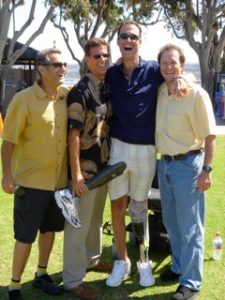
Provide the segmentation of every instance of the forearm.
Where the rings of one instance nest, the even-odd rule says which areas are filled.
[[[77,178],[77,174],[79,174],[81,173],[80,162],[80,131],[76,129],[71,129],[69,132],[68,136],[69,150],[69,158],[71,171],[71,175],[72,179],[76,179]]]
[[[15,190],[15,182],[11,172],[11,160],[15,145],[10,142],[6,141],[3,141],[1,150],[2,170],[2,176],[3,174],[2,181],[2,187],[5,192],[9,193],[13,193]]]
[[[215,152],[216,144],[216,136],[214,135],[210,135],[205,138],[205,146],[204,151],[205,149],[204,165],[211,165],[212,163]]]
[[[204,166],[211,165],[211,163],[212,163],[215,150],[215,146],[216,136],[214,135],[210,135],[205,138],[205,147]],[[203,192],[210,188],[212,181],[212,177],[211,172],[203,169],[199,176],[197,180],[197,184],[200,192]]]
[[[71,172],[72,182],[72,193],[80,197],[80,196],[87,191],[87,187],[86,187],[84,178],[83,177],[81,170],[80,161],[80,130],[76,129],[71,129],[69,132],[68,138],[69,144],[69,155]]]
[[[3,141],[1,151],[2,166],[2,170],[3,176],[9,174],[11,174],[11,159],[14,149],[14,144],[11,143],[6,141]]]

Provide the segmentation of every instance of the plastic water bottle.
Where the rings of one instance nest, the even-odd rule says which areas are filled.
[[[222,258],[223,241],[219,232],[217,232],[216,235],[213,240],[213,259],[216,260],[221,260]]]

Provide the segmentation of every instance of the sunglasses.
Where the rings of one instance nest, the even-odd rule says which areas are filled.
[[[93,55],[93,58],[96,59],[96,60],[101,58],[101,57],[105,58],[109,58],[110,55],[107,53],[103,53],[105,54],[99,54]]]
[[[135,41],[137,41],[139,38],[140,37],[134,34],[129,35],[126,33],[121,33],[120,35],[119,33],[119,38],[121,38],[123,40],[128,40],[126,39],[130,38],[130,40]]]
[[[65,67],[66,68],[67,67],[67,63],[65,61],[64,63],[60,62],[54,62],[50,63],[47,63],[43,65],[46,66],[52,66],[56,68],[60,68]]]

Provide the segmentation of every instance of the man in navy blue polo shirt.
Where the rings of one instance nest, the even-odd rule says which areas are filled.
[[[130,196],[129,210],[131,216],[134,229],[143,227],[141,230],[144,236],[144,241],[145,255],[148,251],[148,219],[147,200],[150,187],[155,173],[156,163],[155,136],[155,123],[157,91],[159,86],[163,81],[157,61],[145,61],[140,58],[139,54],[139,50],[141,43],[141,28],[136,22],[128,20],[122,23],[118,31],[118,38],[117,42],[121,52],[122,58],[122,63],[111,66],[107,73],[107,80],[110,85],[113,114],[111,126],[111,148],[109,165],[122,160],[126,162],[127,168],[123,174],[112,181],[108,184],[109,193],[111,200],[112,221],[118,257],[118,260],[115,260],[112,272],[106,281],[106,285],[112,287],[116,287],[120,285],[125,277],[130,274],[130,261],[127,254],[126,241],[125,216],[128,200],[128,196]],[[151,264],[147,257],[143,258],[141,254],[142,258],[137,264],[138,269],[140,276],[140,286],[151,286],[156,282],[152,274]],[[175,88],[183,80],[175,79]]]

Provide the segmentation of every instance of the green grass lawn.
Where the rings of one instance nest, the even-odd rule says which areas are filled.
[[[224,161],[225,147],[225,136],[220,136],[217,140],[217,148],[215,160],[213,166],[213,186],[207,193],[207,208],[205,232],[205,251],[204,274],[203,287],[198,300],[221,300],[225,299],[225,287],[224,283],[225,271],[225,253],[224,251],[222,261],[212,261],[212,241],[216,231],[220,231],[225,243],[225,165]],[[136,268],[136,261],[138,257],[138,249],[128,244],[128,248],[132,263],[132,273],[129,279],[117,288],[106,288],[105,283],[107,273],[88,272],[85,280],[97,286],[100,294],[99,300],[110,299],[118,300],[123,299],[139,299],[162,300],[170,299],[178,284],[163,283],[158,276],[164,268],[170,263],[170,257],[166,254],[152,252],[151,257],[153,264],[153,270],[156,280],[155,286],[148,288],[141,288],[138,284],[138,276]],[[12,196],[5,194],[0,188],[0,300],[7,299],[7,289],[11,276],[11,266],[12,254],[14,242],[13,238],[12,217],[12,209],[13,205]],[[31,284],[36,269],[37,255],[37,245],[34,244],[33,249],[24,273],[22,280],[23,295],[25,300],[49,300],[55,297],[49,296],[40,291],[33,288]],[[49,272],[57,282],[61,283],[62,257],[63,233],[57,235],[49,266]],[[112,239],[112,235],[103,234],[103,256],[105,260],[112,261],[111,249]],[[110,219],[109,199],[108,199],[104,217],[104,221]],[[65,292],[57,298],[58,300],[71,299],[76,299]]]

